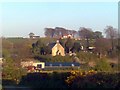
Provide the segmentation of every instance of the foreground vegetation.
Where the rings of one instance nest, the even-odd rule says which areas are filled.
[[[30,73],[25,76],[23,76],[18,84],[16,84],[13,82],[9,80],[5,81],[3,78],[3,89],[5,85],[9,85],[8,86],[12,84],[13,85],[21,87],[28,87],[33,89],[34,88],[64,88],[68,89],[81,88],[117,88],[119,87],[120,79],[118,76],[120,75],[120,73],[106,73],[104,72],[98,73],[92,70],[88,71],[74,71],[61,73],[55,72],[47,74],[48,73]],[[8,83],[5,83],[6,82]]]

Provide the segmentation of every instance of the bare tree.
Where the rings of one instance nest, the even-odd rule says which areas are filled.
[[[109,39],[114,38],[112,39],[117,38],[117,29],[112,27],[113,26],[106,26],[105,30],[106,36],[106,38],[111,38]]]
[[[111,40],[112,49],[111,47],[112,51],[114,48],[114,39],[118,37],[117,34],[117,29],[112,27],[113,26],[108,26],[105,28],[106,38],[112,39]]]
[[[55,29],[51,28],[45,28],[45,32],[44,33],[46,37],[52,37],[53,38],[55,33]]]
[[[79,37],[83,39],[86,39],[87,43],[86,41],[86,46],[88,49],[89,45],[89,39],[92,38],[93,38],[93,33],[92,29],[83,27],[81,27],[78,32],[79,33]]]
[[[67,31],[70,31],[62,27],[57,27],[55,28],[56,32],[55,30],[57,36],[60,37],[64,36],[65,35],[69,34],[69,32]]]
[[[57,37],[62,37],[64,35],[64,31],[67,30],[61,27],[57,27],[56,26],[55,31]]]
[[[72,30],[72,34],[74,38],[75,36],[77,33],[77,32],[78,31]]]
[[[79,31],[78,32],[80,37],[86,39],[84,38],[88,39],[86,38],[92,38],[93,37],[93,33],[92,29],[83,27],[80,27]]]
[[[96,48],[95,47],[95,52],[97,52],[101,58],[102,55],[106,55],[107,53],[110,49],[110,43],[109,39],[103,38],[100,38],[96,39],[96,40],[94,44]]]

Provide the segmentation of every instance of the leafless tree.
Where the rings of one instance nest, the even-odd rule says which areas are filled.
[[[113,26],[106,26],[105,30],[106,38],[109,38],[111,41],[112,49],[111,47],[112,51],[114,48],[114,39],[118,37],[117,30],[118,29],[111,27]]]
[[[95,46],[95,52],[99,53],[100,58],[102,55],[106,55],[107,53],[110,49],[111,45],[110,44],[110,40],[105,38],[100,38],[96,39],[96,40],[94,44]]]
[[[88,49],[89,45],[89,39],[92,38],[93,38],[93,33],[92,29],[83,27],[80,27],[79,32],[78,30],[79,36],[80,38],[85,39],[86,39],[87,43],[86,41],[86,46]]]
[[[51,28],[45,28],[45,32],[44,33],[46,37],[50,37],[53,38],[55,33],[55,29]]]

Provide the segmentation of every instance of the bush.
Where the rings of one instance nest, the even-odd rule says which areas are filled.
[[[96,61],[98,59],[97,55],[93,54],[94,53],[83,52],[79,52],[78,54],[77,52],[77,57],[82,61],[88,62],[91,61]]]
[[[2,76],[3,74],[2,79],[3,79],[7,81],[12,81],[18,83],[22,76],[27,74],[26,70],[21,68],[21,67],[16,66],[14,60],[10,58],[6,58],[3,65],[3,69]],[[3,84],[6,83],[5,81]]]
[[[68,85],[70,88],[117,88],[120,81],[119,75],[120,73],[113,73],[115,74],[109,73],[105,73],[101,72],[103,73],[100,72],[100,73],[93,70],[89,70],[91,71],[86,72],[88,71],[82,72],[81,70],[80,72],[78,71],[74,72],[76,71],[72,71],[69,77],[67,77],[67,79],[65,81]]]
[[[34,88],[67,88],[67,86],[64,81],[65,79],[68,75],[68,73],[60,73],[54,72],[52,73],[30,73],[25,76],[22,78],[20,83],[19,84],[19,85],[24,86],[28,86]]]
[[[101,58],[101,59],[97,61],[97,63],[95,67],[95,70],[99,71],[108,72],[112,70],[112,69],[109,63],[108,63],[106,58]]]
[[[36,59],[40,60],[38,61],[49,62],[73,62],[73,57],[71,57],[67,55],[63,57],[64,56],[58,56],[60,55],[52,57],[51,55],[40,55],[35,58]]]

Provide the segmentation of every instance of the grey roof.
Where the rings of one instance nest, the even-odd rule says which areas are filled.
[[[52,49],[55,45],[57,43],[49,43],[48,46]]]
[[[80,63],[72,62],[47,62],[46,61],[45,66],[72,66],[72,65],[76,66],[80,66]]]
[[[48,45],[51,49],[55,46],[56,42],[52,42],[54,43],[49,43]],[[60,43],[62,42],[59,42],[62,47],[64,46]]]

